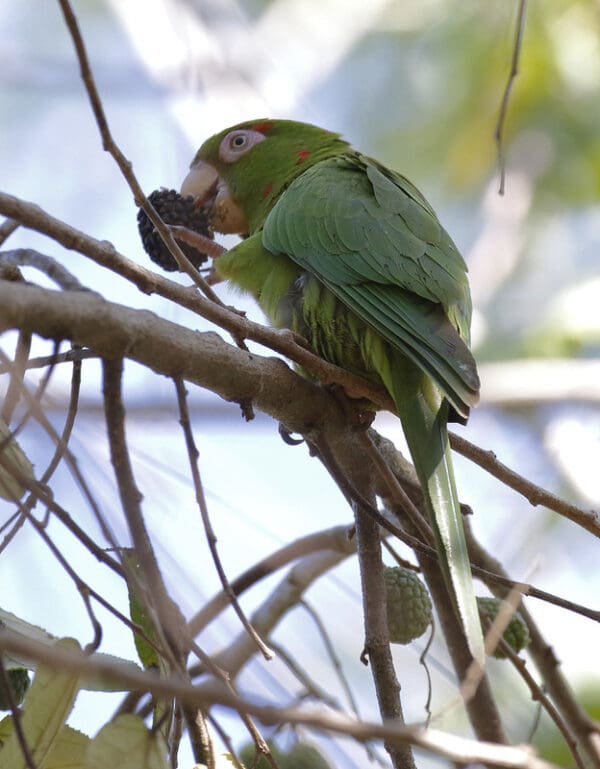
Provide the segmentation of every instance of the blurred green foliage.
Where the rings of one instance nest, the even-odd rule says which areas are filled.
[[[497,157],[494,137],[503,93],[511,67],[518,2],[445,1],[423,3],[423,9],[404,25],[401,12],[406,3],[391,3],[374,39],[364,39],[359,47],[393,44],[399,49],[391,64],[393,71],[385,76],[388,103],[394,100],[394,92],[388,92],[397,84],[399,125],[382,118],[378,132],[393,164],[404,167],[412,162],[418,163],[418,170],[439,177],[440,171],[449,186],[467,194],[497,171]],[[504,128],[508,163],[537,178],[537,202],[581,205],[598,199],[600,186],[600,8],[589,0],[548,0],[543,3],[528,3],[518,76],[514,81]]]
[[[574,765],[573,757],[563,737],[555,726],[548,718],[543,717],[540,728],[532,740],[533,744],[541,757],[559,766],[570,767]],[[600,723],[600,678],[590,678],[576,693],[578,702],[592,719]]]

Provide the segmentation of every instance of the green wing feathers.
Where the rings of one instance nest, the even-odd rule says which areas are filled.
[[[449,414],[466,421],[470,408],[478,402],[479,382],[475,362],[468,347],[471,305],[464,261],[425,199],[407,180],[359,154],[350,152],[316,163],[289,185],[266,218],[261,241],[270,254],[286,254],[300,269],[292,294],[304,304],[293,311],[302,313],[314,348],[337,364],[356,371],[357,356],[364,374],[382,382],[396,403],[433,526],[440,561],[457,614],[461,619],[473,657],[483,662],[483,643],[453,472],[446,426]],[[327,309],[334,297],[339,303],[338,309]],[[342,339],[353,338],[349,347]]]
[[[425,369],[442,390],[457,413],[466,419],[470,408],[478,402],[479,383],[474,360],[467,346],[471,307],[464,261],[428,205],[418,192],[401,177],[389,178],[371,161],[356,153],[322,161],[309,169],[291,184],[267,217],[263,232],[263,243],[270,252],[286,254],[310,273],[315,275],[349,308],[400,352]]]

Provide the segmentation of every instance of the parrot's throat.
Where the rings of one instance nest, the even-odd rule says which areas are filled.
[[[216,189],[216,196],[210,212],[210,220],[211,224],[216,231],[226,234],[233,234],[246,235],[250,229],[244,211],[231,195],[225,182],[219,178]]]

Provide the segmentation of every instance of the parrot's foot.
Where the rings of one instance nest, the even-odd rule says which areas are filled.
[[[348,395],[347,389],[340,385],[336,384],[328,384],[323,386],[330,392],[340,405],[352,426],[356,431],[366,431],[373,423],[376,413],[370,403],[363,398],[359,399],[355,399]]]
[[[304,438],[293,438],[291,432],[281,423],[279,423],[278,430],[281,437],[284,442],[288,445],[292,446],[296,446],[304,443]]]
[[[303,348],[314,352],[308,341],[301,335],[289,329],[280,329],[276,331],[278,335],[284,342],[291,342]]]
[[[210,286],[216,285],[224,280],[216,271],[213,266],[211,268],[199,270],[204,276],[206,283]]]
[[[169,228],[175,239],[195,248],[198,251],[212,258],[217,258],[227,251],[225,248],[207,236],[181,225],[169,225]]]

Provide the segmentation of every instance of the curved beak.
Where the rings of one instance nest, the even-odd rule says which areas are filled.
[[[219,180],[219,176],[216,170],[209,164],[203,161],[199,161],[193,165],[184,180],[181,187],[181,195],[186,196],[190,195],[197,199],[197,203],[201,204],[215,195]]]

